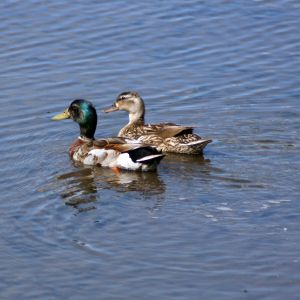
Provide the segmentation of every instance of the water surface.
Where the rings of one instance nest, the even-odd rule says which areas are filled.
[[[1,25],[0,80],[1,192],[0,291],[1,299],[227,299],[298,299],[300,288],[299,179],[300,75],[300,6],[297,1],[241,1],[237,3],[219,0],[209,1],[153,1],[144,4],[138,1],[82,2],[54,1],[46,2],[30,1],[2,1],[0,5]],[[70,162],[67,153],[68,146],[78,135],[77,125],[69,121],[53,123],[50,116],[64,110],[75,97],[92,100],[99,112],[98,137],[114,135],[127,120],[126,112],[104,115],[100,111],[111,104],[119,93],[127,90],[138,90],[146,102],[147,120],[153,122],[166,121],[198,126],[196,132],[215,141],[206,148],[204,157],[169,155],[162,162],[157,173],[144,174],[125,172],[118,176],[106,169],[83,167]]]

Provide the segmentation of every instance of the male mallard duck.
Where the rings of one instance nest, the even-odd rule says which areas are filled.
[[[118,173],[118,169],[139,170],[146,171],[155,170],[158,164],[164,155],[153,147],[144,145],[137,141],[133,141],[123,138],[108,138],[95,140],[94,135],[97,124],[97,114],[95,109],[91,102],[80,99],[78,100],[74,100],[64,112],[53,117],[52,119],[55,120],[71,119],[79,124],[80,130],[80,135],[70,147],[69,152],[70,156],[73,160],[81,162],[88,165],[99,165],[105,167],[110,167]]]
[[[208,139],[204,139],[193,133],[193,127],[189,126],[183,126],[172,123],[148,124],[144,124],[145,108],[144,101],[137,92],[130,91],[128,92],[124,92],[119,95],[112,106],[103,111],[107,113],[119,110],[126,110],[129,114],[129,123],[119,131],[118,136],[136,139],[146,144],[151,145],[164,152],[170,152],[190,154],[202,154],[205,146],[213,140]]]

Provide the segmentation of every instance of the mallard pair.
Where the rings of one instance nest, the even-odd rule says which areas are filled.
[[[74,100],[64,112],[53,117],[53,120],[71,119],[79,124],[80,131],[80,135],[69,148],[69,154],[72,159],[87,165],[98,165],[104,167],[110,167],[118,174],[120,169],[147,171],[156,170],[158,164],[164,156],[163,152],[172,152],[192,154],[201,154],[204,148],[212,140],[204,139],[193,133],[193,127],[182,126],[171,123],[149,124],[144,124],[145,107],[142,99],[137,92],[126,92],[119,95],[111,108],[105,110],[105,112],[110,112],[120,110],[126,110],[129,114],[129,122],[125,127],[121,129],[117,137],[98,139],[94,137],[97,125],[97,115],[96,110],[91,102],[81,99]]]
[[[118,174],[120,169],[147,171],[155,170],[160,161],[165,156],[154,147],[145,145],[138,141],[120,137],[113,138],[95,139],[94,135],[96,130],[97,122],[97,115],[96,110],[91,102],[82,99],[78,99],[73,101],[70,105],[64,112],[53,117],[52,120],[56,120],[71,119],[79,124],[80,131],[80,135],[69,148],[69,154],[72,159],[87,165],[96,165],[104,167],[110,167]]]

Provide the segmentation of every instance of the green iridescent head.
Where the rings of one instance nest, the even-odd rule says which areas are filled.
[[[68,108],[64,112],[53,117],[52,120],[58,120],[67,119],[71,118],[71,119],[79,124],[80,128],[80,135],[90,139],[94,139],[94,135],[96,130],[97,122],[97,114],[95,109],[92,103],[88,101],[81,99],[77,99],[72,102]]]

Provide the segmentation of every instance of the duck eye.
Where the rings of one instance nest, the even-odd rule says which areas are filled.
[[[80,117],[80,110],[78,106],[74,105],[71,107],[71,113],[75,119]]]

